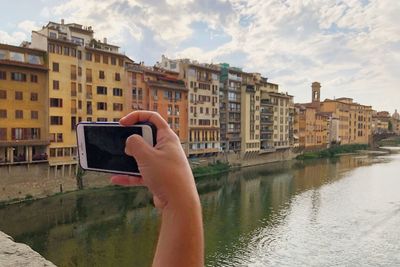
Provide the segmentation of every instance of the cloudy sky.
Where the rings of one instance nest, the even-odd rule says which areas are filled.
[[[18,45],[21,41],[30,39],[31,29],[38,29],[49,21],[59,21],[63,17],[67,23],[74,22],[94,27],[96,39],[107,37],[110,43],[118,44],[126,54],[136,61],[143,61],[149,66],[160,60],[162,54],[172,58],[187,57],[204,62],[226,62],[250,72],[258,72],[281,85],[281,90],[294,95],[296,102],[305,102],[311,98],[310,85],[314,80],[322,83],[322,98],[351,97],[363,104],[372,105],[375,109],[393,111],[400,108],[400,0],[247,0],[201,0],[71,0],[67,1],[53,0],[16,0],[2,2],[2,14],[0,18],[0,42]]]

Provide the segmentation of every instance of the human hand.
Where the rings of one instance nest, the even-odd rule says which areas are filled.
[[[126,141],[125,153],[134,157],[137,162],[142,177],[119,175],[112,176],[111,180],[114,184],[126,186],[146,186],[150,190],[154,197],[154,203],[157,208],[163,209],[168,206],[172,207],[186,205],[190,209],[192,204],[199,205],[199,199],[192,172],[184,152],[180,143],[179,137],[172,131],[164,119],[158,113],[149,111],[135,111],[120,119],[120,125],[129,126],[139,122],[148,121],[154,124],[157,129],[157,143],[155,147],[148,145],[140,135],[131,135]]]

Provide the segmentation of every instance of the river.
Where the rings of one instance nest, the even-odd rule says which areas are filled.
[[[327,159],[304,162],[287,162],[247,168],[227,174],[203,178],[197,181],[203,207],[206,247],[206,266],[400,266],[400,154],[380,156],[345,156],[335,159]],[[110,187],[101,189],[70,193],[31,202],[0,207],[0,230],[14,237],[16,241],[25,243],[59,266],[150,266],[159,228],[159,215],[150,203],[149,194],[144,189]]]

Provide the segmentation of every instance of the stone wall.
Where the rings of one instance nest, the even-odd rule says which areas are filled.
[[[28,246],[24,244],[14,242],[12,238],[0,231],[0,266],[5,267],[22,267],[22,266],[26,267],[51,266],[56,266],[49,261],[45,259],[38,253],[33,250]]]
[[[50,166],[46,163],[38,163],[34,164],[12,165],[0,166],[0,201],[9,201],[15,199],[21,199],[35,197],[46,197],[57,193],[76,190],[77,184],[75,174],[77,169],[77,165],[72,165]],[[289,149],[284,149],[273,152],[260,154],[257,152],[243,154],[234,152],[222,153],[217,157],[200,158],[188,159],[192,167],[205,166],[218,162],[226,162],[233,166],[250,166],[293,159],[297,155]],[[111,174],[86,171],[83,177],[83,182],[84,188],[91,188],[102,187],[110,185],[110,180]]]

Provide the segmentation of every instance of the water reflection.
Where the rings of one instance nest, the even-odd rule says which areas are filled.
[[[320,242],[339,226],[333,225],[333,229],[324,227],[322,218],[327,215],[326,203],[338,201],[353,188],[340,190],[333,188],[334,193],[324,193],[324,188],[342,183],[343,179],[352,176],[358,166],[368,166],[374,163],[400,161],[396,157],[388,158],[352,157],[348,156],[332,160],[321,160],[302,163],[288,162],[249,168],[227,174],[204,178],[198,181],[198,189],[201,194],[204,217],[207,266],[272,265],[291,265],[295,263],[310,263],[310,249],[317,251],[321,245],[329,242]],[[156,210],[150,205],[150,196],[144,189],[110,188],[64,195],[24,204],[9,206],[0,209],[0,229],[11,235],[18,241],[27,243],[48,259],[61,266],[150,266],[158,232],[159,218]],[[377,170],[387,169],[387,164],[380,164],[371,166]],[[310,232],[316,237],[316,242],[307,243]],[[396,173],[387,173],[393,177]],[[339,235],[344,233],[337,229]]]

